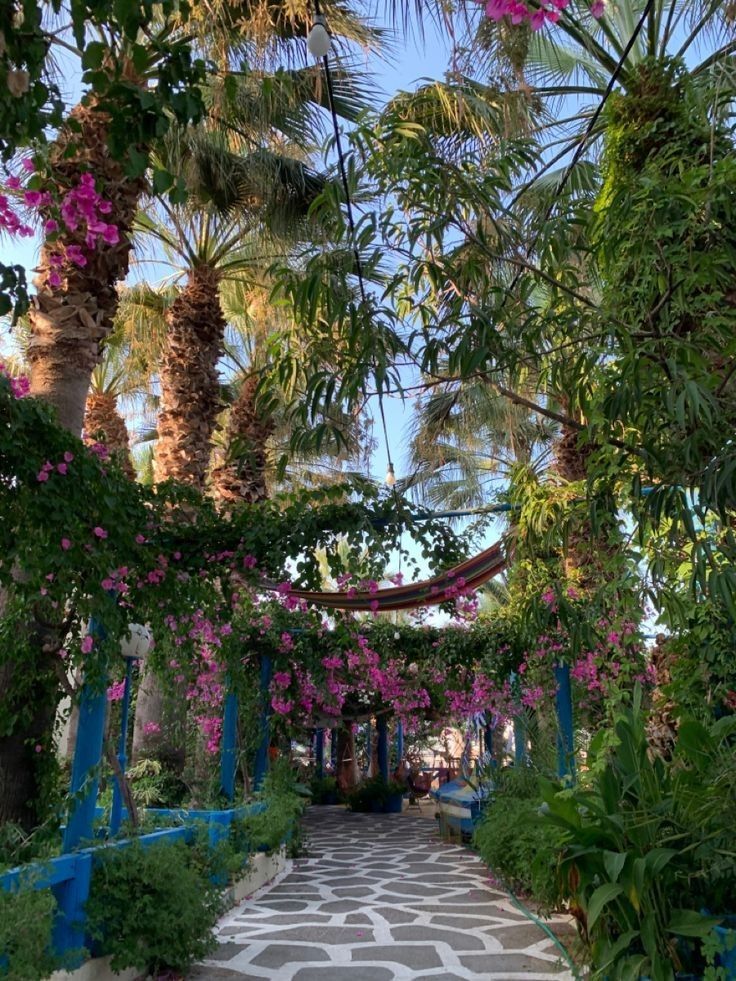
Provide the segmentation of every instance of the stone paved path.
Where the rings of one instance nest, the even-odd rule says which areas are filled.
[[[268,979],[272,981],[473,981],[543,981],[569,981],[573,976],[560,966],[559,953],[547,935],[517,911],[505,894],[489,887],[486,868],[467,848],[439,840],[434,822],[410,815],[360,815],[337,808],[313,807],[305,816],[308,856],[294,862],[286,872],[226,915],[219,925],[219,948],[213,957],[190,972],[190,979]]]

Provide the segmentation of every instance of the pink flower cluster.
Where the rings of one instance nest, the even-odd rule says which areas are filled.
[[[76,186],[66,191],[58,202],[51,190],[23,189],[21,178],[15,175],[8,178],[5,183],[9,189],[22,192],[23,203],[43,216],[43,228],[48,242],[55,245],[48,255],[49,269],[47,280],[49,288],[56,289],[62,285],[64,269],[73,266],[84,268],[88,263],[90,253],[99,248],[116,246],[120,240],[120,232],[116,225],[102,219],[112,211],[112,203],[101,196],[96,189],[94,176],[89,173],[82,173]],[[0,195],[0,228],[12,235],[33,236],[33,228],[22,222],[5,195]],[[64,232],[83,236],[83,243],[64,243],[57,237]],[[36,169],[33,159],[27,158],[21,162],[24,172],[32,175]]]
[[[30,389],[30,384],[29,379],[25,376],[13,377],[4,365],[0,362],[0,376],[5,377],[8,379],[14,398],[18,399],[28,396]]]
[[[485,4],[485,13],[491,20],[500,21],[507,16],[513,25],[528,23],[533,31],[541,30],[546,23],[558,23],[562,11],[569,6],[570,0],[550,0],[540,5],[530,6],[522,0],[488,0]],[[598,20],[606,10],[604,0],[593,0],[590,9],[590,14]]]

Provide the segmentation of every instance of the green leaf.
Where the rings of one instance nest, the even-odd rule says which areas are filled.
[[[587,915],[588,913],[588,930],[592,929],[598,918],[607,904],[620,895],[623,891],[622,886],[616,883],[604,883],[595,890],[592,895],[588,904]]]
[[[714,927],[722,923],[722,918],[704,915],[694,910],[678,909],[673,911],[667,928],[668,932],[679,936],[704,937],[708,935]]]
[[[88,44],[83,52],[81,64],[83,69],[99,69],[102,65],[104,56],[107,49],[103,43],[98,41],[93,41]]]
[[[609,877],[612,883],[616,883],[625,864],[629,853],[605,851],[603,855],[604,866]]]

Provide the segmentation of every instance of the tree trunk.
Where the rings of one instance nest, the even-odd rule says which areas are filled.
[[[126,424],[118,409],[116,396],[108,393],[90,392],[87,398],[84,422],[85,441],[89,443],[98,442],[104,444],[131,480],[135,480],[135,472],[131,459],[129,437]]]
[[[359,783],[359,774],[356,756],[355,740],[352,728],[348,725],[341,725],[337,730],[337,759],[335,775],[339,790],[344,794],[349,792]]]
[[[76,106],[71,115],[75,128],[64,127],[50,153],[51,182],[63,191],[76,187],[82,174],[88,172],[94,175],[98,192],[113,205],[106,219],[120,231],[118,244],[88,249],[85,242],[86,228],[81,226],[76,232],[63,230],[59,239],[42,247],[35,284],[37,291],[29,315],[31,334],[28,352],[30,368],[30,393],[54,406],[61,424],[76,435],[81,435],[86,400],[92,371],[101,358],[101,344],[111,331],[118,303],[116,285],[128,272],[131,244],[129,236],[140,197],[145,187],[145,179],[126,176],[123,165],[111,157],[107,145],[108,115],[96,109],[94,99]],[[80,246],[87,261],[83,268],[67,261],[62,268],[62,285],[56,288],[49,285],[52,255],[61,254],[67,246]]]
[[[173,479],[203,491],[210,460],[212,435],[221,406],[217,363],[222,353],[225,324],[219,297],[220,271],[202,266],[190,271],[186,286],[167,312],[168,334],[160,370],[161,386],[161,409],[158,421],[159,437],[156,452],[156,480]]]
[[[211,451],[211,440],[220,406],[220,396],[217,363],[222,353],[225,324],[219,296],[220,272],[205,266],[190,270],[187,284],[166,314],[168,329],[165,348],[160,369],[161,389],[161,410],[159,416],[155,471],[157,483],[171,478],[200,490],[204,491]],[[164,707],[166,700],[158,680],[153,673],[146,672],[138,692],[133,736],[134,756],[145,752],[145,746],[152,743],[144,728],[153,725],[160,727],[154,742],[156,756],[179,757],[183,748],[167,744],[164,731]],[[183,727],[185,707],[182,703],[181,718],[176,719]]]
[[[75,232],[64,230],[56,243],[46,242],[42,248],[35,283],[37,290],[29,315],[31,336],[28,351],[30,371],[30,393],[54,406],[60,425],[80,436],[92,370],[100,359],[100,345],[111,330],[118,300],[115,284],[127,275],[131,245],[128,236],[145,182],[143,178],[130,179],[119,162],[112,159],[107,148],[108,115],[96,110],[94,99],[79,104],[71,113],[73,126],[63,128],[49,155],[52,185],[65,192],[77,186],[83,172],[94,175],[97,191],[112,205],[106,222],[118,228],[119,243],[87,250],[84,227]],[[61,637],[43,637],[54,629],[39,631],[33,623],[29,625],[29,662],[21,669],[15,665],[3,665],[0,676],[5,708],[19,707],[12,726],[0,739],[0,822],[17,822],[29,830],[37,820],[46,819],[45,804],[48,780],[44,784],[44,756],[52,751],[54,722],[60,694],[54,659],[61,644]],[[61,286],[51,286],[52,257],[75,245],[80,246],[87,263],[81,267],[66,260],[61,268]]]
[[[212,470],[213,497],[222,505],[239,502],[256,503],[266,499],[268,495],[265,476],[266,464],[266,444],[274,429],[274,420],[257,407],[258,378],[252,374],[243,383],[231,409],[226,432],[226,443],[223,463]]]

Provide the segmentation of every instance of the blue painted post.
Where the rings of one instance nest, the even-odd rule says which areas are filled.
[[[524,765],[526,761],[526,733],[523,720],[519,716],[515,716],[513,720],[514,740],[514,749],[515,763],[518,767]]]
[[[388,730],[387,720],[385,715],[379,715],[377,718],[377,758],[379,774],[387,782],[389,778],[389,753]]]
[[[400,766],[404,758],[404,736],[403,723],[399,720],[397,724],[396,735],[397,766]]]
[[[92,853],[84,852],[75,856],[74,876],[52,888],[58,907],[53,927],[52,938],[52,945],[55,952],[60,955],[74,953],[72,962],[65,965],[72,969],[80,966],[85,958],[79,953],[85,946],[85,930],[86,916],[84,907],[89,895],[92,871]],[[78,731],[78,740],[81,733],[81,727]]]
[[[496,762],[493,756],[493,736],[494,726],[490,723],[484,726],[484,751],[490,761],[492,766],[495,766]]]
[[[225,697],[222,730],[221,767],[221,790],[229,803],[233,804],[235,793],[236,757],[238,702],[237,694],[229,690]]]
[[[325,732],[324,728],[317,728],[315,735],[315,752],[316,774],[317,778],[321,779],[324,774],[325,737]]]
[[[126,658],[126,668],[123,698],[121,708],[121,730],[117,757],[119,763],[121,776],[125,775],[127,763],[127,739],[130,707],[132,683],[132,672],[136,658]],[[110,824],[110,832],[115,835],[120,829],[122,819],[123,794],[121,785],[117,775],[114,780]]]
[[[368,720],[365,726],[366,751],[367,763],[366,775],[370,777],[372,768],[373,758],[373,743],[371,722]]]
[[[272,662],[270,656],[264,655],[261,660],[260,679],[260,687],[263,704],[260,729],[261,737],[255,758],[253,788],[257,791],[261,788],[268,766],[268,754],[270,743],[270,708],[269,689],[272,673]]]
[[[330,729],[330,762],[333,773],[335,772],[337,764],[337,728]]]
[[[526,761],[526,733],[523,719],[521,716],[522,707],[520,703],[520,685],[518,676],[515,672],[511,672],[510,677],[510,684],[513,695],[513,708],[514,714],[513,721],[514,743],[514,757],[516,765],[523,765]]]
[[[100,763],[102,758],[107,704],[106,671],[95,687],[85,681],[80,697],[78,729],[71,776],[70,792],[72,800],[63,839],[63,852],[73,851],[82,841],[92,839],[98,791]],[[90,621],[90,633],[99,637],[103,634],[101,626]]]
[[[556,700],[556,706],[558,725],[558,774],[561,780],[574,781],[575,775],[574,734],[572,697],[569,664],[556,664],[553,669],[557,685]]]

